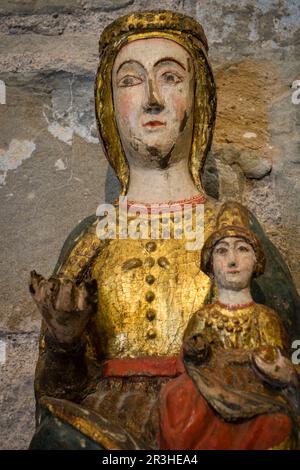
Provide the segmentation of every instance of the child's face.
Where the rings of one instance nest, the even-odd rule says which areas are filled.
[[[255,265],[256,259],[254,251],[251,245],[242,238],[238,237],[228,237],[219,241],[214,248],[213,253],[213,271],[217,286],[225,289],[236,290],[240,290],[249,286]]]

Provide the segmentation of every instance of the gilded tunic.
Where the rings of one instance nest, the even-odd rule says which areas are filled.
[[[69,256],[67,261],[60,269],[59,274],[73,279],[92,278],[97,280],[98,292],[98,311],[90,327],[90,341],[97,357],[110,359],[115,358],[150,356],[174,356],[179,354],[182,342],[183,334],[192,313],[201,307],[210,295],[211,282],[209,277],[200,270],[200,250],[186,251],[187,238],[174,239],[174,217],[171,217],[169,239],[112,239],[107,241],[99,240],[96,234],[96,222],[74,248]],[[208,236],[213,227],[218,204],[210,202],[205,203],[204,218],[204,238]],[[159,215],[160,228],[164,228],[166,217]],[[192,211],[192,222],[195,223],[195,211]]]
[[[267,346],[278,347],[285,354],[288,352],[286,334],[280,320],[273,310],[263,305],[253,303],[246,307],[231,310],[217,301],[210,305],[206,306],[194,314],[189,323],[185,336],[187,338],[200,333],[213,342],[213,349],[221,347],[225,349],[235,349],[256,350],[262,347]]]

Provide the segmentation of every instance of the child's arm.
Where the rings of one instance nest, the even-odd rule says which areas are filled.
[[[264,307],[259,315],[258,327],[260,336],[261,346],[270,346],[275,348],[279,348],[281,352],[284,356],[288,356],[288,344],[286,332],[282,323],[278,315],[272,310],[266,307]]]
[[[274,347],[268,347],[270,348],[261,349],[255,352],[252,357],[253,359],[254,368],[260,377],[271,385],[284,388],[290,385],[296,386],[298,382],[298,379],[296,371],[291,361],[281,353],[280,348],[271,349]],[[269,359],[271,355],[272,359]]]
[[[189,322],[184,335],[183,342],[183,356],[185,360],[200,364],[208,358],[210,350],[209,343],[207,337],[205,333],[205,318],[201,310],[195,313],[194,313]]]
[[[279,317],[272,311],[270,310],[261,312],[258,325],[261,341],[261,347],[253,353],[252,357],[255,370],[266,381],[272,385],[283,387],[290,385],[295,385],[297,382],[297,374],[293,365],[288,356],[288,351],[286,333]]]

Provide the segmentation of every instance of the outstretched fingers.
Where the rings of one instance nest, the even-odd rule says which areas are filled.
[[[47,281],[43,276],[39,274],[34,270],[30,272],[30,280],[29,289],[32,296],[35,301],[35,302],[40,303],[44,298],[46,289]]]
[[[96,310],[97,300],[97,284],[95,280],[85,281],[80,284],[77,289],[77,309],[80,311],[86,311],[92,314]]]
[[[61,281],[60,279],[53,279],[59,283],[53,288],[53,294],[52,305],[56,311],[67,312],[72,312],[75,308],[75,293],[76,287],[74,283],[70,280],[65,280]]]

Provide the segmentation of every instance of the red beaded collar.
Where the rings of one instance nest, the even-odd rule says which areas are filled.
[[[228,310],[236,310],[246,308],[251,306],[255,304],[255,303],[253,300],[247,303],[241,304],[232,304],[234,305],[229,304],[225,304],[220,302],[221,301],[216,301],[217,304],[222,308],[224,308]]]
[[[141,208],[141,211],[146,207],[149,214],[152,210],[154,212],[158,210],[161,211],[170,209],[170,206],[175,206],[180,206],[180,211],[185,207],[183,206],[190,204],[193,208],[199,204],[204,204],[206,201],[206,197],[200,194],[190,198],[184,199],[176,201],[171,201],[159,203],[145,203],[139,201],[127,200],[127,209],[134,205],[137,211]],[[119,204],[119,199],[115,199],[115,205],[118,206]],[[174,213],[176,211],[176,207],[175,207],[175,211],[171,208]]]

